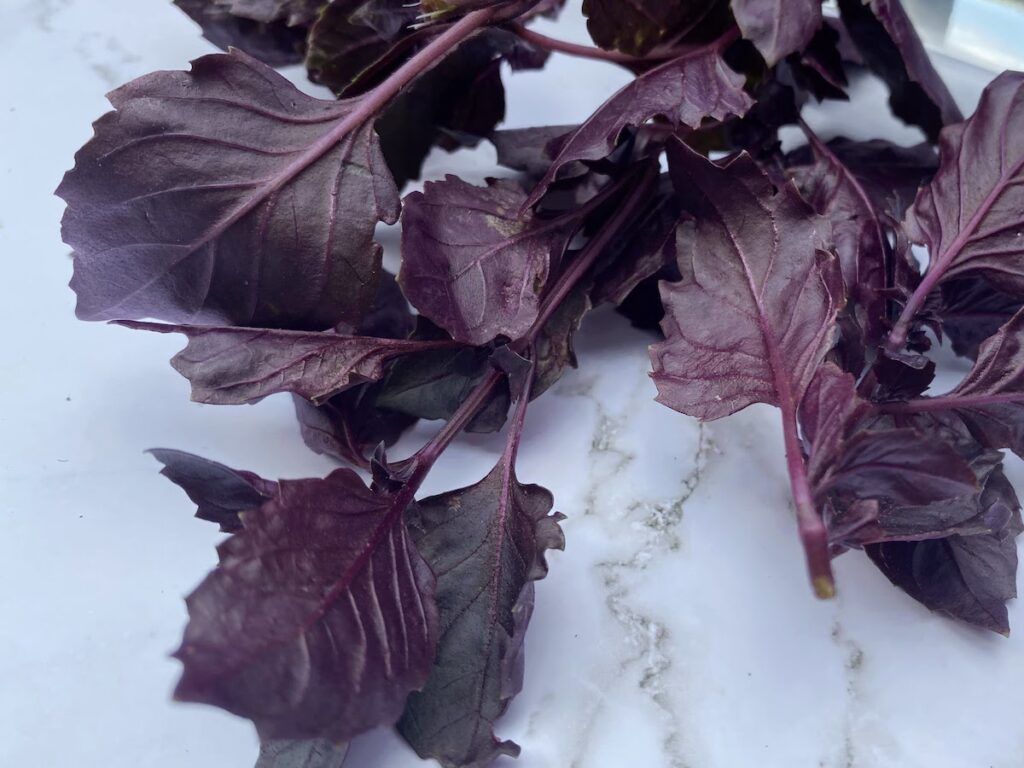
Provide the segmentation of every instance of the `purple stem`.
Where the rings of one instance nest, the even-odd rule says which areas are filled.
[[[780,397],[782,414],[785,454],[800,536],[805,552],[808,569],[815,595],[823,600],[835,596],[835,587],[831,567],[827,530],[814,502],[799,437],[795,410],[792,406],[792,400]]]
[[[637,64],[648,62],[658,62],[677,57],[685,51],[670,51],[654,54],[644,57],[633,56],[616,51],[608,51],[595,47],[573,43],[551,37],[527,28],[520,24],[514,24],[509,27],[516,35],[525,41],[547,51],[558,52],[580,57],[626,65]]]
[[[921,282],[905,305],[901,314],[887,341],[887,349],[893,352],[900,351],[906,342],[910,327],[919,310],[942,279],[948,276],[947,272],[964,249],[976,235],[978,228],[993,206],[1024,165],[1023,160],[1005,171],[970,219],[947,249],[939,255],[929,266]]]
[[[239,220],[309,167],[349,134],[371,119],[380,111],[407,85],[431,67],[449,51],[489,22],[499,9],[489,8],[471,12],[436,38],[384,81],[360,99],[355,107],[330,130],[300,154],[267,183],[208,232],[204,232],[200,240],[192,244],[193,249],[220,236]]]
[[[628,198],[592,239],[586,244],[580,253],[573,261],[567,271],[562,274],[542,303],[537,319],[524,337],[523,346],[531,346],[562,302],[591,268],[611,241],[618,233],[624,223],[628,221],[645,201],[645,193],[657,178],[657,169],[652,165],[648,165]]]
[[[1005,392],[983,395],[960,395],[952,394],[934,397],[919,398],[900,402],[882,403],[878,405],[879,409],[887,413],[909,413],[948,410],[958,408],[966,408],[1013,403],[1024,403],[1024,393]]]

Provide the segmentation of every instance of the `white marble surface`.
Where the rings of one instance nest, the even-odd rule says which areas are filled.
[[[760,407],[705,427],[653,404],[644,346],[651,340],[607,313],[588,321],[578,343],[582,366],[530,409],[519,475],[552,488],[566,521],[567,552],[552,556],[552,574],[541,586],[528,644],[526,688],[500,725],[500,734],[523,743],[522,768],[1003,768],[1024,766],[1024,610],[1013,604],[1010,618],[1021,633],[1008,640],[975,632],[932,615],[893,588],[857,553],[838,560],[839,598],[826,604],[811,597],[789,507],[776,413]],[[214,528],[191,519],[189,504],[141,451],[155,445],[183,448],[276,478],[324,474],[331,464],[303,448],[286,397],[235,410],[189,404],[186,384],[166,363],[181,341],[73,320],[69,254],[58,238],[62,204],[50,194],[105,107],[104,91],[156,68],[178,68],[210,49],[187,19],[162,0],[0,0],[0,325],[3,329],[0,430],[0,765],[23,768],[229,768],[250,766],[256,741],[249,725],[215,710],[169,702],[178,664],[169,658],[186,618],[182,598],[214,563]],[[581,118],[626,77],[611,66],[556,58],[546,73],[520,75],[510,82],[510,125],[557,123]],[[483,476],[499,452],[499,439],[473,437],[458,443],[429,479],[427,493],[467,483]],[[873,89],[864,102],[813,117],[826,135],[837,126],[857,137],[885,135],[912,142],[916,132],[894,125]],[[360,737],[350,753],[350,768],[411,768],[421,763],[388,730]],[[487,150],[431,160],[431,175],[454,169],[476,178],[490,171],[493,155]],[[974,106],[983,72],[951,71],[954,90],[967,110]],[[579,21],[571,18],[558,34],[581,37]],[[424,424],[412,437],[422,441],[432,427]]]

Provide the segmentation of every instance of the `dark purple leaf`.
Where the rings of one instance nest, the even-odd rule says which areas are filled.
[[[863,500],[884,499],[903,506],[919,505],[973,495],[978,490],[975,473],[951,444],[911,429],[858,429],[867,413],[867,405],[856,396],[854,378],[831,365],[824,365],[814,379],[801,406],[800,418],[809,446],[809,473],[816,497],[834,494]]]
[[[925,280],[929,287],[965,274],[982,274],[1002,289],[1024,292],[1024,96],[1024,74],[1009,72],[997,77],[983,92],[977,111],[967,121],[944,129],[940,139],[940,168],[929,186],[922,189],[907,215],[906,228],[911,240],[929,246],[929,265]]]
[[[493,368],[490,360],[491,350],[487,347],[467,348],[443,349],[411,354],[398,359],[393,363],[376,396],[376,403],[379,408],[428,420],[449,419]],[[510,404],[510,395],[507,383],[503,382],[484,408],[471,420],[467,428],[471,432],[495,432],[504,425]],[[426,322],[422,321],[415,337],[425,340],[448,337]]]
[[[76,250],[73,286],[79,296],[78,315],[85,319],[157,318],[174,322],[227,322],[233,324],[322,329],[340,321],[357,322],[376,295],[381,249],[372,239],[377,221],[395,222],[400,203],[371,126],[357,122],[357,102],[328,102],[305,96],[273,71],[239,51],[197,59],[190,72],[158,72],[138,79],[109,95],[115,110],[96,122],[96,136],[78,153],[76,167],[67,174],[58,192],[69,204],[63,220],[64,240]]]
[[[1005,603],[1016,596],[1017,547],[1015,540],[1021,529],[1019,510],[1008,528],[1000,533],[969,536],[952,536],[947,538],[912,542],[888,542],[867,547],[868,553],[879,568],[892,582],[930,609],[1004,635],[1009,635],[1010,628]]]
[[[808,90],[820,101],[826,99],[849,100],[846,91],[848,83],[839,47],[840,33],[832,26],[825,24],[819,28],[801,54],[791,56],[787,61],[797,82],[804,90]]]
[[[175,325],[129,321],[119,321],[127,327],[164,333],[181,333],[188,338],[188,345],[171,359],[172,366],[192,383],[192,400],[210,404],[239,404],[256,402],[273,393],[292,392],[316,403],[321,403],[351,386],[383,378],[386,363],[394,358],[411,353],[452,346],[451,342],[441,341],[429,342],[340,335],[329,332],[319,333],[268,329]]]
[[[235,532],[241,529],[240,513],[256,509],[277,492],[277,484],[249,472],[232,469],[226,466],[185,452],[169,449],[151,449],[150,453],[163,465],[162,474],[184,490],[197,507],[196,518],[217,523],[223,532]]]
[[[920,127],[929,139],[935,141],[942,127],[963,120],[960,111],[942,79],[935,70],[921,41],[899,0],[838,0],[844,24],[868,67],[886,82],[890,90],[890,105],[894,113],[904,121]]]
[[[872,370],[875,380],[875,384],[870,395],[873,401],[895,401],[918,397],[931,386],[935,376],[936,367],[935,362],[923,355],[910,352],[893,352],[883,348],[878,350]]]
[[[311,80],[331,88],[337,94],[355,95],[350,88],[361,75],[389,52],[396,41],[411,34],[411,28],[418,16],[418,7],[403,0],[335,0],[330,3],[312,26],[309,34],[306,64]],[[373,85],[373,79],[369,79],[354,90],[358,93]],[[408,44],[406,54],[414,50],[414,46]],[[398,64],[405,59],[407,55],[398,57]]]
[[[1009,448],[1019,455],[1024,456],[1024,310],[1021,310],[994,335],[981,343],[977,359],[972,369],[959,385],[947,395],[914,401],[908,405],[914,410],[954,410],[967,426],[976,440],[989,448],[996,449]]]
[[[546,55],[530,48],[517,37],[503,30],[490,29],[465,42],[412,83],[383,113],[377,124],[384,153],[393,172],[400,182],[419,177],[423,160],[435,144],[449,151],[465,146],[472,146],[492,132],[505,116],[505,92],[500,73],[502,62],[509,61],[513,69],[540,68],[546,60]]]
[[[827,148],[857,180],[869,197],[876,212],[889,214],[896,219],[901,219],[916,197],[920,186],[930,181],[938,167],[938,157],[933,146],[925,142],[909,147],[904,147],[882,140],[854,141],[841,136],[827,141]],[[788,156],[790,163],[796,165],[809,165],[815,162],[813,148],[809,145],[795,151]]]
[[[275,740],[261,744],[259,757],[254,768],[342,768],[348,749],[347,743],[336,744],[326,740],[298,740],[285,741]]]
[[[494,131],[488,138],[495,147],[498,165],[528,174],[531,178],[538,179],[547,171],[564,142],[578,126],[572,125],[564,125]],[[581,164],[578,175],[585,173],[586,169]]]
[[[626,227],[607,250],[606,263],[597,265],[594,287],[591,291],[591,299],[596,306],[608,302],[618,305],[643,281],[676,263],[678,250],[685,247],[686,239],[692,237],[692,222],[680,220],[680,213],[669,176],[663,173],[658,189],[649,206]]]
[[[396,721],[409,692],[425,684],[436,647],[437,625],[433,575],[410,541],[402,518],[412,494],[381,495],[371,492],[353,471],[340,469],[323,479],[280,481],[277,496],[243,517],[243,529],[219,546],[220,564],[187,600],[190,620],[177,656],[185,666],[175,694],[180,700],[212,704],[254,721],[263,740],[328,738],[340,742],[375,726]]]
[[[1024,297],[999,290],[989,281],[981,277],[968,277],[957,280],[951,280],[942,285],[942,301],[938,313],[943,333],[949,337],[955,352],[959,355],[976,359],[982,342],[992,336],[1024,306]]]
[[[675,42],[684,37],[707,17],[725,5],[725,0],[676,0],[669,2],[662,0],[583,0],[583,12],[587,19],[587,26],[593,40],[603,49],[613,49],[639,56],[646,54],[659,44]]]
[[[665,341],[650,348],[659,401],[673,409],[706,420],[724,417],[756,402],[776,405],[781,411],[787,460],[799,526],[814,592],[821,597],[834,596],[826,530],[813,496],[799,447],[796,410],[821,361],[832,346],[837,313],[843,302],[842,281],[833,256],[823,251],[829,234],[828,222],[813,212],[790,182],[777,189],[746,153],[715,164],[677,140],[669,145],[670,170],[683,208],[697,220],[693,248],[680,256],[681,282],[662,284]]]
[[[474,187],[451,175],[441,182],[427,182],[423,193],[415,192],[406,198],[403,216],[402,244],[404,257],[399,280],[407,299],[424,315],[450,333],[458,341],[482,345],[501,335],[515,340],[525,334],[538,317],[540,297],[554,261],[558,260],[579,223],[574,216],[547,221],[539,220],[527,210],[520,216],[525,195],[516,184],[503,180],[490,180],[486,188]]]
[[[881,504],[876,524],[859,532],[855,546],[886,541],[917,541],[947,537],[951,535],[976,535],[1002,532],[1007,527],[1019,506],[1016,496],[1002,469],[1002,453],[983,450],[970,462],[981,490],[973,495],[941,500],[925,506],[911,507]]]
[[[830,465],[841,454],[845,443],[867,411],[868,405],[857,395],[855,378],[831,363],[825,363],[818,370],[800,403],[799,418],[804,438],[804,450],[808,457],[808,472],[812,487],[817,487],[827,473]]]
[[[376,400],[382,388],[380,384],[357,386],[331,398],[320,407],[300,397],[293,398],[303,440],[314,452],[335,458],[368,469],[368,455],[379,445],[392,446],[418,419],[414,416],[377,407]]]
[[[416,320],[393,274],[383,269],[378,286],[378,292],[373,304],[363,316],[357,326],[341,324],[334,330],[343,335],[358,335],[400,340],[408,338],[415,330]]]
[[[659,401],[674,409],[702,419],[717,419],[759,402],[780,406],[793,414],[833,339],[833,324],[843,296],[833,268],[823,262],[828,235],[828,222],[814,213],[790,184],[777,190],[746,154],[715,164],[678,142],[670,145],[671,172],[684,207],[697,219],[693,249],[679,255],[683,281],[661,287],[667,314],[663,326],[667,340],[651,348]]]
[[[574,336],[579,329],[583,319],[592,306],[585,286],[580,286],[563,301],[539,334],[534,344],[534,378],[531,390],[531,397],[539,397],[558,381],[567,369],[577,367],[577,360],[574,348]]]
[[[627,127],[641,125],[656,117],[664,117],[673,128],[683,127],[698,128],[706,118],[725,120],[729,115],[742,116],[754,103],[743,89],[744,78],[724,64],[716,44],[670,61],[639,76],[611,97],[594,114],[566,139],[548,171],[526,201],[525,206],[532,206],[538,202],[566,165],[578,161],[595,161],[610,155]]]
[[[888,326],[885,292],[888,283],[887,264],[888,242],[884,228],[872,200],[857,178],[828,147],[811,132],[809,137],[817,162],[797,175],[797,181],[806,198],[817,211],[832,222],[833,245],[838,257],[848,296],[855,306],[850,310],[871,343],[880,341]]]
[[[268,21],[260,21],[234,12],[226,0],[173,0],[176,5],[201,27],[204,37],[222,50],[237,48],[270,66],[282,66],[302,61],[308,27],[302,24],[292,25],[287,18],[276,17]]]
[[[859,432],[847,440],[837,459],[819,479],[816,490],[818,494],[832,493],[864,499],[886,499],[904,506],[922,505],[951,498],[971,496],[977,492],[976,478],[970,467],[950,445],[934,440],[910,428]]]
[[[753,42],[768,64],[773,66],[789,54],[802,51],[809,43],[822,24],[821,0],[732,0],[733,12],[744,38]]]
[[[551,515],[552,495],[540,486],[519,484],[508,454],[478,484],[427,499],[415,506],[411,534],[417,547],[437,575],[437,597],[441,629],[437,658],[426,688],[410,696],[398,729],[423,758],[436,758],[445,767],[488,765],[500,755],[518,756],[519,745],[496,739],[492,726],[521,686],[521,676],[511,676],[521,655],[522,638],[532,605],[532,582],[546,575],[545,550],[565,546],[557,515]],[[518,622],[516,613],[526,613]]]
[[[233,14],[263,23],[282,21],[292,26],[308,26],[315,21],[320,11],[330,0],[212,0],[213,3],[226,7]]]

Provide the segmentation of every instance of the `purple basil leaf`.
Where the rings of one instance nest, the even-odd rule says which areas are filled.
[[[356,327],[341,323],[334,330],[344,335],[358,335],[400,340],[408,338],[415,330],[416,320],[400,288],[394,275],[386,270],[382,270],[377,295],[371,307],[363,316]]]
[[[978,491],[975,476],[970,467],[950,445],[931,439],[911,428],[859,432],[846,441],[837,460],[820,479],[816,491],[820,494],[828,493],[845,494],[862,499],[888,499],[895,503],[908,506],[921,505],[950,498],[971,496]]]
[[[883,505],[874,531],[867,531],[865,535],[875,534],[873,538],[865,539],[866,543],[878,543],[888,540],[922,540],[946,537],[950,535],[976,535],[1002,532],[1019,509],[1017,497],[1002,469],[1002,453],[995,451],[982,451],[970,462],[981,490],[974,495],[938,501],[923,507],[903,507]]]
[[[231,404],[254,403],[269,395],[281,392],[292,392],[316,403],[320,403],[351,386],[383,378],[387,362],[398,356],[453,345],[446,341],[428,342],[339,335],[329,332],[308,332],[252,328],[176,325],[130,321],[119,321],[126,327],[163,333],[181,333],[188,338],[188,345],[171,359],[172,366],[191,382],[193,401],[211,404]]]
[[[732,0],[733,12],[744,38],[753,42],[768,64],[773,66],[788,55],[803,50],[822,26],[821,0]]]
[[[660,403],[700,419],[717,419],[759,402],[777,405],[793,414],[832,341],[835,316],[843,300],[841,282],[830,264],[822,265],[822,251],[828,240],[828,223],[805,204],[791,183],[777,190],[746,154],[715,164],[677,141],[669,146],[671,171],[684,208],[696,218],[695,243],[689,252],[679,254],[683,281],[661,286],[666,315],[663,325],[666,340],[650,348]]]
[[[887,213],[896,219],[902,219],[906,210],[913,202],[921,185],[930,181],[938,167],[938,158],[933,146],[926,142],[909,147],[904,147],[882,140],[854,141],[841,136],[827,142],[828,151],[855,177],[870,199],[876,212]],[[813,164],[815,160],[813,149],[809,144],[787,155],[788,163],[796,166]]]
[[[940,168],[929,186],[922,189],[907,215],[906,228],[911,240],[929,246],[929,266],[924,280],[930,288],[959,275],[983,274],[1001,288],[1024,293],[1024,110],[1024,74],[1009,72],[999,76],[984,90],[976,113],[964,122],[944,129],[940,139]]]
[[[923,45],[899,0],[839,0],[839,6],[845,26],[868,67],[886,82],[890,90],[890,105],[894,113],[904,121],[920,127],[929,139],[935,141],[942,127],[963,120],[962,116],[948,89],[934,68]]]
[[[871,393],[871,399],[875,401],[897,401],[918,397],[931,386],[935,376],[936,364],[926,356],[910,352],[894,352],[883,348],[878,350],[872,369],[876,382]]]
[[[320,407],[300,397],[293,396],[294,403],[303,441],[314,452],[344,461],[365,469],[369,467],[367,456],[379,445],[392,446],[418,419],[414,416],[377,407],[376,400],[382,388],[380,384],[356,386],[331,398]]]
[[[436,648],[437,622],[433,576],[409,539],[403,520],[408,494],[384,495],[371,492],[353,471],[340,468],[324,479],[280,481],[277,496],[243,517],[243,529],[219,546],[220,564],[187,599],[190,620],[176,656],[185,666],[174,695],[180,700],[212,704],[254,721],[263,740],[327,738],[342,742],[370,728],[397,720],[408,693],[425,684]]]
[[[820,101],[826,99],[849,100],[846,90],[848,83],[841,54],[838,47],[840,34],[833,26],[825,24],[819,28],[801,54],[791,56],[787,61],[798,84],[805,90],[809,91]]]
[[[578,126],[570,125],[530,128],[501,130],[493,132],[488,138],[495,148],[499,165],[525,173],[535,181],[545,174],[564,142]],[[586,172],[586,168],[580,164],[577,175],[581,175]]]
[[[227,0],[174,0],[175,5],[200,26],[204,37],[222,50],[237,48],[270,66],[283,66],[301,62],[309,25],[289,23],[289,18],[275,18],[269,21],[261,21],[233,12]]]
[[[358,77],[387,54],[398,39],[408,36],[419,14],[416,6],[403,0],[335,0],[326,7],[310,30],[306,63],[311,80],[331,88],[336,94],[355,95],[350,89]],[[355,89],[357,93],[373,85],[372,80]]]
[[[810,132],[809,137],[816,159],[816,163],[797,175],[798,185],[812,206],[832,223],[834,249],[837,253],[848,296],[855,305],[851,310],[864,331],[868,341],[878,343],[888,328],[886,297],[888,240],[880,218],[869,195],[857,178],[826,145]]]
[[[1019,511],[1010,526],[1000,533],[969,536],[953,536],[942,539],[911,542],[890,542],[869,546],[867,550],[875,564],[894,583],[931,610],[944,613],[952,617],[1007,636],[1010,630],[1005,601],[1016,597],[1017,546],[1015,540],[1020,531]]]
[[[375,407],[380,384],[362,384],[348,389],[318,406],[300,397],[293,397],[303,440],[314,452],[329,456],[368,469],[367,455],[381,443],[390,446],[417,421],[415,417]],[[383,271],[376,300],[357,328],[339,327],[336,332],[394,339],[407,339],[415,328],[415,319],[393,275]]]
[[[539,397],[558,381],[567,369],[577,367],[577,360],[574,348],[574,337],[581,325],[583,318],[592,307],[586,286],[582,285],[568,295],[539,334],[534,344],[534,377],[531,389],[531,398]]]
[[[832,363],[824,363],[813,378],[800,404],[799,418],[808,458],[808,472],[812,487],[816,487],[827,473],[830,466],[842,452],[845,442],[853,433],[860,419],[864,416],[868,406],[857,394],[855,378]]]
[[[375,401],[379,408],[428,420],[449,419],[474,389],[493,368],[490,361],[491,349],[487,347],[474,348],[464,347],[414,353],[395,360],[380,386]],[[484,433],[498,431],[504,425],[510,404],[510,394],[507,382],[503,381],[487,404],[469,423],[467,431]],[[426,340],[448,337],[422,318],[415,337]]]
[[[263,23],[282,21],[292,26],[307,26],[313,23],[328,0],[212,0],[213,3],[226,7],[233,14]]]
[[[305,96],[272,70],[239,51],[196,59],[190,72],[159,72],[144,76],[110,94],[115,110],[96,122],[96,136],[78,153],[76,167],[67,174],[57,192],[69,203],[63,221],[63,239],[75,249],[75,273],[71,285],[79,295],[78,315],[85,319],[155,318],[175,322],[205,322],[321,329],[342,321],[357,322],[376,296],[381,250],[372,238],[377,221],[395,222],[400,211],[397,191],[385,165],[372,126],[350,126],[346,119],[358,108],[355,102],[328,102]]]
[[[675,42],[684,37],[708,17],[720,11],[726,4],[725,0],[676,0],[669,2],[662,0],[583,0],[583,12],[587,19],[587,26],[593,40],[603,49],[613,49],[639,56],[649,53],[655,47],[663,43]]]
[[[950,340],[956,354],[974,359],[978,357],[981,343],[992,336],[1024,306],[1024,298],[1000,290],[987,280],[978,276],[948,281],[942,287],[942,301],[938,312],[942,331]]]
[[[680,222],[680,213],[669,175],[664,173],[659,181],[658,192],[653,197],[649,206],[626,227],[607,250],[606,263],[597,265],[594,286],[591,291],[591,299],[596,306],[605,303],[621,304],[640,283],[676,263],[680,238],[692,237],[692,224]]]
[[[398,182],[419,177],[422,163],[430,149],[436,144],[449,151],[465,146],[473,146],[492,131],[505,117],[505,93],[500,74],[502,61],[509,61],[514,69],[541,68],[547,55],[530,48],[517,37],[503,30],[490,29],[463,43],[405,89],[384,112],[376,124],[385,156]]]
[[[994,449],[1008,448],[1024,457],[1024,310],[1021,310],[994,335],[981,343],[975,365],[961,383],[948,395],[916,402],[917,408],[926,410],[933,408],[953,409],[969,428],[974,438],[987,447]]]
[[[426,499],[416,505],[410,532],[417,547],[437,576],[437,599],[441,628],[437,658],[425,689],[410,696],[398,729],[423,758],[436,758],[445,767],[488,765],[500,755],[518,756],[519,747],[510,741],[499,742],[492,727],[521,686],[521,676],[509,677],[520,661],[524,623],[516,621],[517,606],[527,611],[532,604],[532,589],[526,597],[530,604],[520,607],[526,589],[546,574],[545,550],[564,548],[564,539],[558,524],[560,515],[551,515],[552,495],[540,486],[519,484],[507,454],[483,480],[472,486]]]
[[[226,466],[185,452],[169,449],[151,449],[150,453],[163,465],[162,474],[184,490],[197,507],[196,518],[217,523],[223,532],[235,532],[241,529],[240,513],[256,509],[277,492],[276,484],[249,472],[232,469]]]
[[[335,744],[328,740],[278,740],[261,743],[259,757],[254,768],[342,768],[348,749],[347,743]]]
[[[553,261],[559,260],[578,225],[577,218],[570,216],[547,221],[537,219],[528,209],[520,216],[525,195],[515,183],[505,180],[490,180],[485,188],[474,187],[452,175],[441,182],[427,182],[423,192],[414,192],[406,198],[403,216],[402,248],[404,256],[399,281],[407,298],[422,314],[449,332],[456,341],[482,345],[502,335],[515,340],[527,332],[538,316],[541,292],[547,281]]]
[[[731,115],[742,116],[754,103],[743,89],[745,79],[726,65],[719,54],[718,45],[712,45],[668,62],[639,76],[611,97],[585,122],[566,139],[548,171],[524,204],[528,207],[538,203],[550,185],[558,179],[563,168],[576,161],[595,161],[610,155],[626,128],[641,125],[655,117],[663,117],[674,127],[698,128],[707,117],[722,121]]]

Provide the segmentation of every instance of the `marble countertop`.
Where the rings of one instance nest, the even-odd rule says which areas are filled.
[[[894,588],[858,553],[837,560],[839,597],[828,603],[812,598],[791,514],[777,413],[761,406],[706,426],[654,404],[645,347],[652,340],[609,313],[595,313],[579,336],[580,367],[530,409],[518,476],[549,487],[566,516],[567,550],[551,556],[551,575],[538,586],[537,609],[527,642],[526,687],[499,726],[499,733],[524,745],[520,768],[1018,768],[1024,765],[1024,608],[1011,605],[1011,621],[1021,633],[1008,640],[976,632],[931,614]],[[257,744],[249,724],[210,708],[172,704],[168,697],[179,667],[170,657],[186,619],[182,598],[215,562],[216,530],[192,519],[188,501],[141,451],[152,446],[177,447],[277,478],[325,474],[332,464],[303,447],[287,397],[233,410],[189,403],[186,383],[166,364],[181,340],[74,321],[68,252],[58,237],[62,203],[50,195],[106,105],[104,92],[153,69],[179,69],[211,48],[187,19],[163,0],[0,0],[0,257],[3,335],[0,482],[0,765],[25,768],[240,768],[250,766]],[[510,127],[578,121],[627,79],[612,65],[555,57],[545,73],[524,73],[509,80]],[[917,141],[920,135],[889,118],[880,86],[866,86],[862,102],[812,112],[811,122],[823,133]],[[483,477],[500,450],[500,438],[471,437],[459,442],[428,479],[427,494]],[[412,768],[423,763],[384,728],[355,741],[347,764],[353,768]],[[493,149],[431,157],[428,177],[451,171],[476,179],[493,172]],[[987,73],[941,62],[962,107],[971,111]],[[557,34],[583,40],[579,17],[571,13]],[[423,424],[409,439],[412,446],[433,429]],[[1010,460],[1011,478],[1024,481],[1020,462]],[[395,232],[381,234],[393,251]]]

